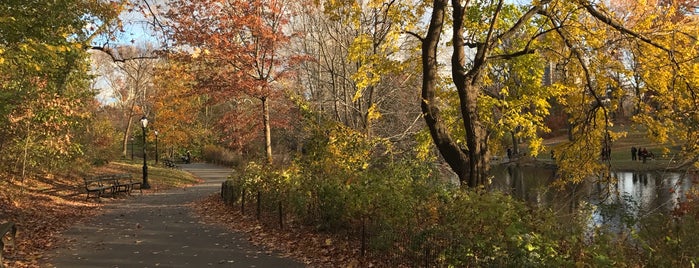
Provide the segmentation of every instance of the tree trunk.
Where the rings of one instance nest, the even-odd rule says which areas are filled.
[[[269,106],[267,97],[262,97],[264,98],[261,98],[262,103],[263,115],[264,133],[265,137],[265,144],[267,161],[269,164],[273,163],[272,149],[271,140],[271,131],[269,113]]]
[[[444,21],[445,11],[447,4],[447,0],[435,0],[434,4],[434,8],[426,37],[422,41],[422,64],[423,68],[422,91],[421,90],[422,97],[421,108],[432,138],[437,148],[444,159],[451,168],[458,176],[462,186],[465,186],[468,181],[469,176],[468,167],[468,157],[451,137],[441,117],[436,97],[436,90],[438,78],[438,69],[437,54],[440,37]]]
[[[466,133],[466,142],[469,161],[469,174],[468,187],[474,187],[485,184],[489,170],[488,139],[488,134],[485,128],[481,122],[478,113],[477,100],[479,92],[479,87],[475,85],[469,84],[466,88],[465,93],[461,102],[462,114],[464,118],[464,122]]]
[[[471,69],[465,70],[466,62],[463,22],[465,6],[464,8],[458,0],[452,0],[453,44],[453,51],[451,62],[453,82],[459,97],[460,108],[466,135],[466,148],[462,149],[450,135],[440,115],[437,100],[435,96],[438,77],[437,51],[448,0],[434,0],[434,7],[427,35],[422,41],[423,84],[422,91],[423,100],[421,107],[427,124],[434,142],[442,156],[459,178],[461,186],[476,187],[485,183],[489,170],[488,132],[482,123],[478,113],[478,100],[482,90],[481,85],[481,75],[485,65],[489,47],[487,43],[477,43],[476,52]]]
[[[513,149],[512,150],[513,155],[519,155],[519,140],[516,135],[517,132],[513,131],[511,131],[511,136]]]
[[[129,115],[127,124],[126,129],[124,133],[122,144],[122,157],[126,160],[127,156],[129,141],[133,142],[130,138],[131,129],[132,125],[132,117],[133,116]]]
[[[452,16],[454,28],[453,33],[453,52],[451,61],[452,65],[452,78],[459,97],[460,108],[466,134],[466,142],[468,158],[468,179],[467,184],[470,188],[485,184],[485,179],[489,171],[488,140],[488,133],[479,116],[478,109],[478,101],[481,91],[481,76],[486,60],[486,56],[488,52],[488,45],[485,43],[478,43],[476,47],[476,53],[470,70],[466,71],[466,55],[464,49],[466,45],[463,38],[464,34],[464,27],[463,22],[465,7],[461,6],[457,0],[452,0],[453,12]]]
[[[127,150],[128,142],[132,135],[131,130],[133,125],[133,121],[135,105],[135,101],[130,97],[130,106],[129,108],[127,116],[126,114],[127,120],[127,124],[123,141],[123,150],[122,152],[123,158],[127,158]]]

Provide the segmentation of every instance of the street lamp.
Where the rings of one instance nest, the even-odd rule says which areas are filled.
[[[150,186],[148,182],[148,177],[146,151],[146,130],[148,122],[148,120],[145,115],[140,120],[143,132],[143,180],[141,188],[144,189],[150,189]]]
[[[155,163],[158,164],[158,158],[159,160],[158,151],[158,131],[156,130],[154,130],[155,140]]]

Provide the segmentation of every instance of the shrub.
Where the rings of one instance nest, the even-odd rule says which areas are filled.
[[[699,263],[699,232],[695,231],[699,229],[699,196],[697,192],[692,192],[688,194],[687,200],[680,202],[670,216],[662,214],[657,214],[641,219],[638,233],[633,237],[637,239],[635,242],[641,250],[639,251],[643,257],[642,264],[650,266],[663,267],[693,267]]]
[[[233,167],[242,167],[241,157],[233,152],[219,146],[213,145],[205,145],[202,150],[202,157],[204,161],[217,164]]]
[[[590,224],[594,206],[582,203],[576,210],[564,215],[546,208],[535,207],[498,192],[488,192],[482,189],[460,189],[438,178],[431,164],[410,159],[371,158],[374,141],[367,140],[364,136],[341,126],[326,126],[311,131],[302,155],[284,169],[275,169],[252,162],[229,183],[252,192],[260,192],[265,199],[267,209],[278,203],[285,204],[287,216],[323,231],[356,235],[355,238],[366,243],[362,246],[387,262],[385,266],[416,265],[444,267],[581,267],[693,266],[697,261],[699,236],[692,232],[699,226],[696,222],[699,209],[693,202],[684,204],[683,214],[670,221],[661,220],[667,218],[648,218],[638,222],[637,217],[624,217],[625,228],[649,225],[632,237],[611,232],[606,226],[594,226]]]

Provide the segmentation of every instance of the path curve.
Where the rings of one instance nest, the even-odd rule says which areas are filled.
[[[93,220],[73,227],[62,235],[70,242],[51,253],[44,267],[72,268],[117,267],[121,268],[134,267],[296,267],[304,267],[300,263],[269,254],[261,248],[250,244],[247,240],[247,236],[228,230],[222,226],[203,223],[201,218],[192,211],[188,204],[196,200],[219,192],[221,183],[233,170],[209,164],[196,163],[182,165],[183,169],[203,179],[203,183],[191,187],[141,195],[135,194],[125,200],[112,202],[104,206],[104,213]]]

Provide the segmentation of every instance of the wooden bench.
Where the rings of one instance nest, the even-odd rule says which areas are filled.
[[[142,187],[141,189],[142,182],[134,180],[132,175],[128,173],[123,173],[125,174],[118,174],[114,175],[115,178],[117,182],[116,183],[120,185],[126,185],[127,191],[126,191],[130,196],[131,192],[135,189],[138,189],[142,195]]]
[[[103,186],[108,188],[109,190],[110,195],[114,196],[119,193],[128,193],[129,189],[129,185],[128,184],[120,183],[116,176],[112,174],[107,174],[109,175],[99,175],[95,177],[96,179],[101,181]]]
[[[173,160],[169,159],[166,159],[162,162],[164,163],[166,167],[178,169],[180,168]]]
[[[142,192],[140,182],[134,182],[132,178],[131,174],[109,174],[105,175],[98,175],[91,178],[84,178],[86,192],[87,194],[86,200],[92,197],[98,199],[108,194],[114,196],[119,193],[125,193],[129,195],[131,194],[132,189],[138,188]]]
[[[6,243],[13,246],[13,256],[16,252],[16,235],[17,229],[16,225],[12,222],[6,222],[1,224],[0,225],[0,233],[1,237],[0,242],[0,268],[4,268],[3,261],[3,254],[5,242]]]
[[[99,199],[105,194],[107,190],[111,190],[112,189],[111,185],[105,185],[103,180],[99,177],[89,178],[83,178],[84,181],[86,193],[87,194],[86,199],[87,201],[91,197]]]

